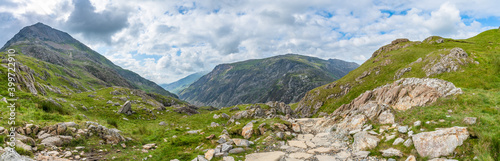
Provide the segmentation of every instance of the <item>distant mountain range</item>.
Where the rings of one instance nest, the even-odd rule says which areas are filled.
[[[160,86],[169,91],[175,94],[179,94],[180,92],[181,91],[186,88],[194,82],[196,81],[204,75],[208,73],[209,72],[198,72],[189,75],[177,81],[171,83],[165,84],[160,84]]]
[[[24,27],[0,49],[3,51],[9,48],[13,48],[24,54],[49,63],[62,67],[61,74],[56,74],[62,79],[66,81],[65,86],[73,88],[74,91],[86,91],[95,87],[108,86],[119,86],[134,89],[140,89],[149,92],[153,92],[167,96],[178,97],[167,91],[155,83],[146,79],[131,71],[122,68],[114,64],[108,59],[91,49],[68,34],[41,23],[38,23],[31,26]],[[54,69],[41,69],[49,71]]]
[[[185,100],[195,105],[201,106],[205,105],[219,107],[223,107],[247,103],[255,103],[273,101],[279,101],[287,103],[293,103],[299,101],[304,95],[308,91],[316,87],[329,83],[338,79],[345,75],[350,71],[357,68],[359,65],[355,63],[334,59],[325,60],[317,58],[293,54],[288,54],[262,59],[249,60],[230,64],[223,64],[216,66],[214,70],[199,79],[188,87],[179,93],[180,98]]]

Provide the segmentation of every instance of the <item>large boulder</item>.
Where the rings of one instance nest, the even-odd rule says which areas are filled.
[[[197,107],[190,105],[174,105],[174,111],[178,113],[186,114],[191,115],[195,114],[199,114],[198,109]]]
[[[122,113],[129,115],[132,114],[131,102],[130,101],[126,101],[122,106],[120,110],[117,112]]]
[[[453,127],[451,128],[440,129],[432,132],[425,132],[413,135],[413,142],[416,149],[419,155],[426,157],[435,158],[442,156],[447,156],[453,153],[456,147],[462,145],[464,140],[468,138],[469,134],[466,127]]]

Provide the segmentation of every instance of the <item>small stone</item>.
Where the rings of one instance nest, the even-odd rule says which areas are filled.
[[[166,126],[167,124],[163,121],[162,121],[158,124],[161,126]]]
[[[153,148],[157,145],[155,143],[151,143],[149,144],[143,145],[143,149],[144,149],[148,150]]]
[[[399,126],[398,129],[399,132],[402,133],[407,133],[408,129],[408,126]]]
[[[280,139],[283,139],[284,137],[284,133],[282,132],[278,132],[277,134],[276,132],[276,137]]]
[[[121,144],[122,148],[126,148],[126,144],[123,143]]]
[[[222,161],[235,161],[233,157],[231,156],[227,156],[223,157]]]
[[[398,138],[394,141],[393,145],[397,145],[404,142],[404,139],[400,138]]]
[[[232,145],[224,144],[222,144],[221,152],[222,150],[222,152],[226,152],[230,151],[233,147]]]
[[[471,125],[476,124],[477,118],[475,117],[465,117],[463,120],[464,123],[468,125]]]
[[[382,153],[382,156],[387,157],[397,156],[401,157],[403,155],[401,151],[398,150],[393,148],[389,148],[389,149],[379,151]]]
[[[215,122],[211,122],[210,128],[211,127],[216,127],[221,126],[219,124]]]
[[[403,144],[404,146],[409,147],[413,145],[413,143],[412,139],[407,139]]]
[[[389,135],[391,136],[386,136],[386,141],[385,139],[386,142],[395,138],[397,136],[395,135]]]
[[[416,157],[412,155],[411,155],[404,161],[416,161]]]
[[[420,126],[421,125],[421,121],[418,121],[414,122],[414,124],[415,128],[416,126]]]
[[[229,150],[229,153],[232,154],[236,154],[241,153],[245,151],[243,148],[236,148]]]
[[[216,135],[212,134],[209,136],[205,138],[209,140],[210,140],[214,138],[215,136]]]

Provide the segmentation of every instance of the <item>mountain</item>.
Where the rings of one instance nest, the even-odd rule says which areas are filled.
[[[179,94],[180,92],[181,91],[186,88],[194,82],[196,81],[204,75],[208,73],[209,72],[198,72],[189,75],[177,81],[167,84],[160,84],[160,86],[169,91],[175,94]]]
[[[358,66],[357,64],[334,59],[326,60],[293,54],[288,54],[262,59],[249,60],[230,64],[223,64],[216,66],[214,70],[202,77],[185,89],[179,93],[180,98],[198,106],[209,105],[207,106],[223,107],[247,103],[259,103],[271,101],[279,101],[287,103],[293,103],[299,101],[307,91],[340,78]]]
[[[31,26],[24,27],[0,49],[4,51],[9,48],[13,48],[26,55],[63,67],[64,72],[77,79],[88,73],[92,83],[83,85],[79,85],[69,81],[70,86],[75,87],[77,91],[84,91],[88,88],[92,88],[96,84],[104,86],[120,86],[135,89],[140,89],[149,92],[153,92],[167,96],[178,97],[165,90],[154,82],[150,81],[131,71],[122,68],[114,64],[106,58],[75,39],[68,34],[41,23],[38,23]],[[69,78],[63,78],[69,80]]]

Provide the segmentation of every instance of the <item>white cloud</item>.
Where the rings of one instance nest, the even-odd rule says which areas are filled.
[[[462,0],[448,2],[437,0],[414,0],[405,2],[384,0],[377,1],[361,0],[352,1],[304,0],[278,0],[274,1],[260,0],[249,1],[235,0],[192,0],[146,1],[89,0],[95,9],[95,15],[105,15],[109,13],[122,13],[126,15],[127,24],[114,30],[102,40],[88,39],[88,32],[70,33],[94,49],[104,49],[101,53],[120,66],[134,71],[158,83],[172,82],[194,72],[210,70],[218,64],[285,54],[290,52],[323,58],[335,58],[361,63],[371,56],[373,51],[397,38],[408,38],[412,40],[421,40],[432,35],[455,38],[468,38],[490,27],[482,25],[475,18],[500,17],[500,13],[494,0],[482,0],[478,3]],[[17,8],[4,11],[12,14],[26,26],[39,18],[55,28],[66,29],[66,23],[73,9],[65,11],[56,7],[69,2],[55,1],[45,4],[44,8],[49,9],[53,12],[40,13],[37,7],[26,7],[25,11],[17,11],[28,2],[18,3]],[[0,5],[0,9],[9,8]],[[33,13],[34,17],[26,13]],[[46,14],[54,18],[47,18]],[[467,19],[462,18],[466,14]],[[110,44],[104,42],[109,40]]]

